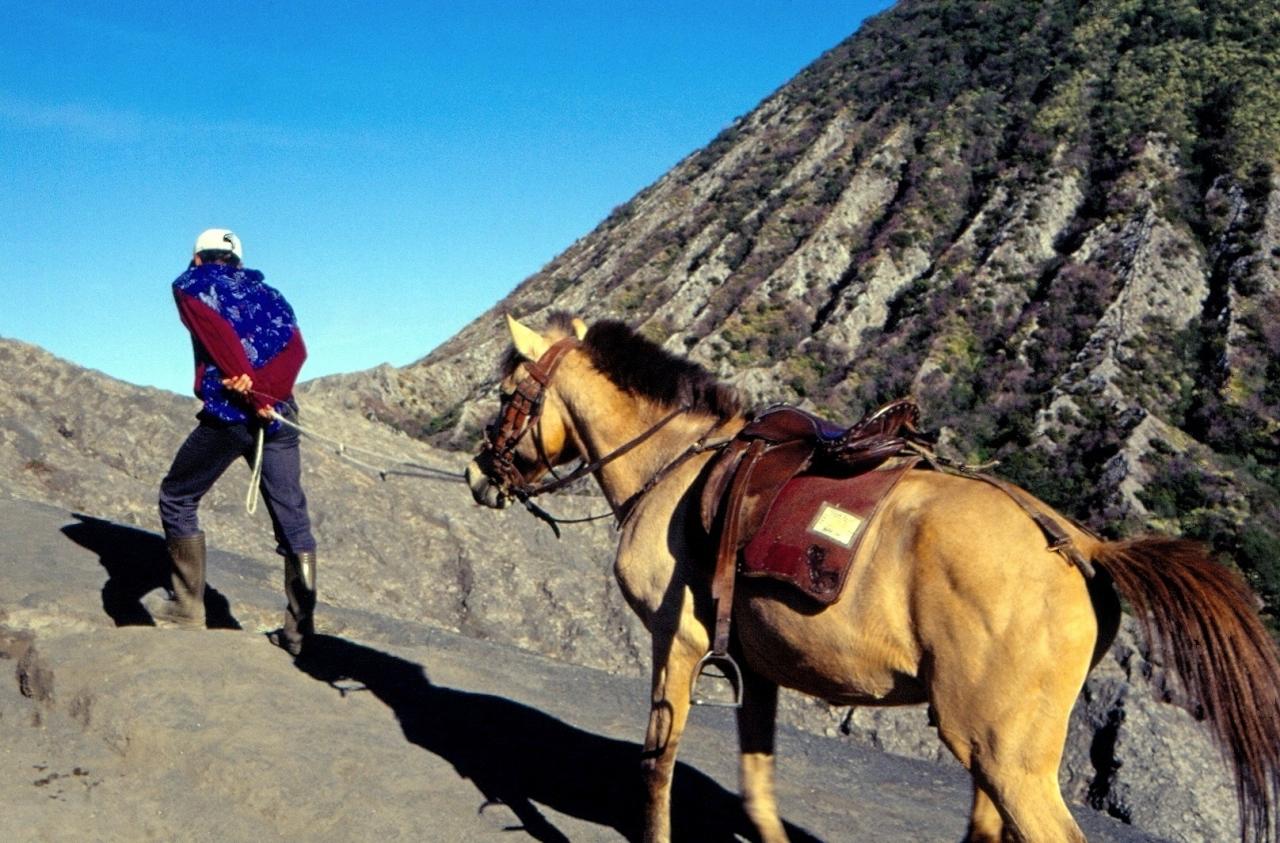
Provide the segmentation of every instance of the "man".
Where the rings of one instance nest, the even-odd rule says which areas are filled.
[[[300,480],[299,433],[275,418],[275,413],[292,422],[298,411],[291,393],[307,352],[292,309],[281,293],[264,283],[262,273],[242,266],[242,242],[232,231],[211,228],[198,235],[189,267],[172,284],[181,321],[191,333],[195,362],[195,393],[203,402],[196,427],[178,451],[160,487],[159,509],[171,561],[172,603],[161,618],[181,626],[205,627],[205,538],[198,525],[197,508],[202,497],[237,458],[245,458],[253,466],[260,448],[261,492],[272,522],[278,551],[284,558],[284,581],[287,604],[283,627],[271,639],[296,657],[314,630],[316,545]]]

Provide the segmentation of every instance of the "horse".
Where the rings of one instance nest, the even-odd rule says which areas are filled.
[[[1089,672],[1115,639],[1124,597],[1214,736],[1235,776],[1243,840],[1280,840],[1275,800],[1280,784],[1280,656],[1243,581],[1192,541],[1153,534],[1110,542],[1092,534],[1024,491],[1033,509],[1060,522],[1087,566],[1073,566],[1050,547],[1024,507],[990,483],[941,471],[912,469],[898,482],[869,521],[839,598],[822,608],[767,579],[739,577],[732,606],[732,652],[741,665],[742,700],[737,712],[742,806],[764,843],[787,840],[774,794],[774,738],[778,688],[782,685],[842,706],[927,705],[940,739],[971,775],[973,792],[965,841],[1085,841],[1065,803],[1057,779],[1072,707]],[[504,359],[500,411],[465,476],[476,501],[494,508],[531,497],[591,473],[621,523],[614,572],[621,591],[652,636],[651,700],[641,762],[645,791],[644,840],[669,842],[671,780],[699,663],[708,652],[715,614],[712,586],[714,547],[699,518],[699,492],[717,447],[747,424],[737,393],[694,362],[670,353],[614,319],[587,324],[558,312],[541,333],[507,316],[513,345]],[[564,477],[554,472],[576,460],[583,466]]]

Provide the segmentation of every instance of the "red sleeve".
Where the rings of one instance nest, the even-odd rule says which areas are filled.
[[[254,370],[233,327],[215,311],[199,299],[175,290],[175,298],[182,322],[203,347],[224,377],[235,377],[241,374],[252,374]]]
[[[270,406],[276,402],[286,400],[291,397],[298,374],[306,358],[306,349],[300,329],[295,326],[293,335],[284,348],[259,369],[253,371],[254,387],[253,403],[260,408]]]

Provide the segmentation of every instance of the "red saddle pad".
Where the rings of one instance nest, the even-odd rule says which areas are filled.
[[[740,566],[740,574],[775,578],[792,584],[822,603],[830,604],[839,597],[866,525],[880,502],[914,463],[913,461],[847,478],[799,475],[786,484],[770,508],[762,525],[743,550]]]

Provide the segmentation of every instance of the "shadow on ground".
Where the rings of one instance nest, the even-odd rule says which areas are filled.
[[[74,517],[78,522],[64,526],[61,532],[75,543],[98,555],[100,563],[107,572],[108,578],[102,589],[102,607],[117,627],[132,626],[155,626],[154,619],[141,600],[145,595],[158,588],[169,589],[169,558],[163,536],[150,532],[75,512]],[[213,629],[241,629],[241,624],[232,616],[228,599],[211,586],[205,586],[206,627]]]
[[[395,712],[407,740],[450,762],[461,776],[471,780],[484,796],[484,807],[499,802],[511,808],[522,824],[519,828],[538,841],[564,843],[569,839],[544,816],[537,805],[614,829],[630,842],[642,838],[641,746],[587,732],[531,707],[504,698],[433,685],[419,664],[336,637],[320,635],[313,638],[295,664],[309,675],[338,689],[342,694],[369,691]],[[676,840],[714,843],[756,839],[737,796],[694,768],[678,764],[673,795],[673,835]],[[801,829],[787,825],[792,841],[819,842]]]

